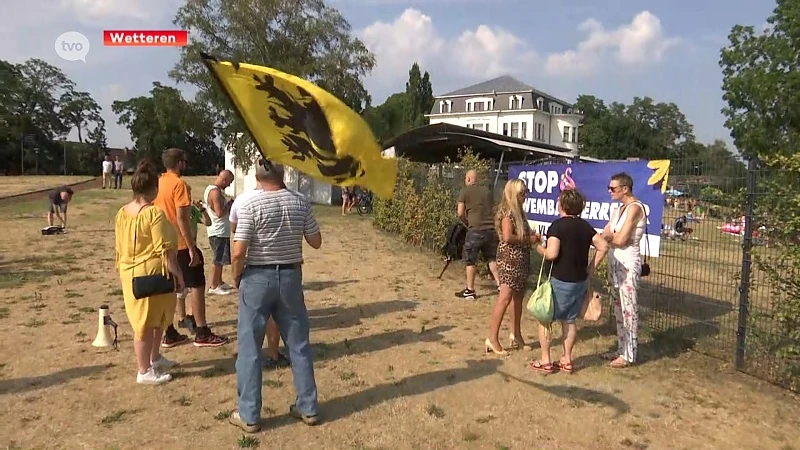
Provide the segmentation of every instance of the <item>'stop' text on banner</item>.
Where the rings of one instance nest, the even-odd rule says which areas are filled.
[[[526,182],[529,192],[524,205],[528,220],[534,229],[545,234],[551,223],[559,217],[557,203],[561,190],[572,187],[578,190],[586,197],[587,201],[582,217],[598,231],[604,228],[620,204],[611,200],[607,187],[612,176],[623,171],[631,176],[634,182],[634,195],[644,204],[648,217],[647,234],[639,246],[644,254],[649,247],[650,256],[658,256],[659,250],[664,201],[662,185],[666,185],[669,161],[636,161],[634,162],[580,163],[564,165],[517,165],[509,167],[509,180],[519,178]],[[650,240],[646,246],[644,239]]]

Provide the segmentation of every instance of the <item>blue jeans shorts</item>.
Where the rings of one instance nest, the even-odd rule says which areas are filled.
[[[569,323],[575,322],[581,310],[589,285],[588,280],[574,283],[562,281],[551,277],[550,281],[553,293],[554,315],[553,321],[563,321]]]

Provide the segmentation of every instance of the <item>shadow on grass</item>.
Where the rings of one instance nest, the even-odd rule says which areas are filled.
[[[443,342],[446,337],[442,334],[454,328],[453,326],[441,326],[422,331],[417,331],[406,329],[359,337],[352,339],[347,338],[332,344],[322,343],[312,344],[315,363],[331,361],[345,356],[360,355],[380,351],[400,345],[424,342]],[[235,367],[236,355],[229,357],[182,364],[180,368],[187,369],[205,367],[202,371],[184,373],[183,376],[193,376],[210,377],[221,376],[235,373]]]
[[[35,390],[48,388],[66,383],[73,379],[81,378],[98,374],[113,366],[111,365],[95,365],[67,369],[47,375],[6,380],[0,380],[0,395],[13,394],[17,394]]]
[[[611,394],[575,386],[549,386],[522,379],[497,371],[502,362],[496,359],[479,361],[471,360],[466,361],[466,367],[436,371],[415,375],[391,382],[378,385],[365,390],[324,402],[319,407],[324,422],[333,422],[382,404],[399,398],[427,394],[442,388],[476,380],[499,373],[503,377],[537,389],[557,397],[593,404],[598,404],[614,409],[616,417],[630,412],[630,405]],[[295,423],[296,419],[285,415],[270,418],[264,421],[265,428],[272,429]]]
[[[392,300],[390,301],[376,302],[347,307],[334,307],[314,309],[308,311],[310,327],[311,330],[326,330],[347,328],[361,324],[361,320],[376,317],[380,315],[393,313],[413,309],[417,306],[416,302],[404,300]],[[238,323],[236,319],[215,322],[213,326],[234,326]]]

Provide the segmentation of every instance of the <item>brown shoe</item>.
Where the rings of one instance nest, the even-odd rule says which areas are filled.
[[[243,421],[240,416],[238,410],[234,410],[231,414],[229,418],[229,422],[234,425],[240,428],[244,431],[248,433],[257,433],[261,431],[261,424],[248,424]]]
[[[295,418],[302,420],[306,424],[310,426],[314,426],[320,424],[320,419],[318,414],[310,415],[306,415],[301,413],[296,407],[294,404],[290,406],[289,415]]]

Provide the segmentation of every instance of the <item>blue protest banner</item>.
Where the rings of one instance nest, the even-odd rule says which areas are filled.
[[[559,217],[557,201],[562,189],[572,186],[584,195],[588,201],[581,217],[600,232],[610,220],[611,214],[621,205],[611,200],[607,187],[613,174],[624,172],[631,176],[634,182],[634,195],[644,204],[648,217],[647,233],[640,244],[641,252],[657,257],[659,253],[662,220],[665,200],[663,193],[666,189],[670,161],[665,160],[654,161],[609,162],[597,163],[577,163],[562,165],[515,165],[509,167],[509,180],[519,178],[526,182],[529,193],[525,201],[524,208],[529,222],[533,229],[545,234],[551,223]]]

